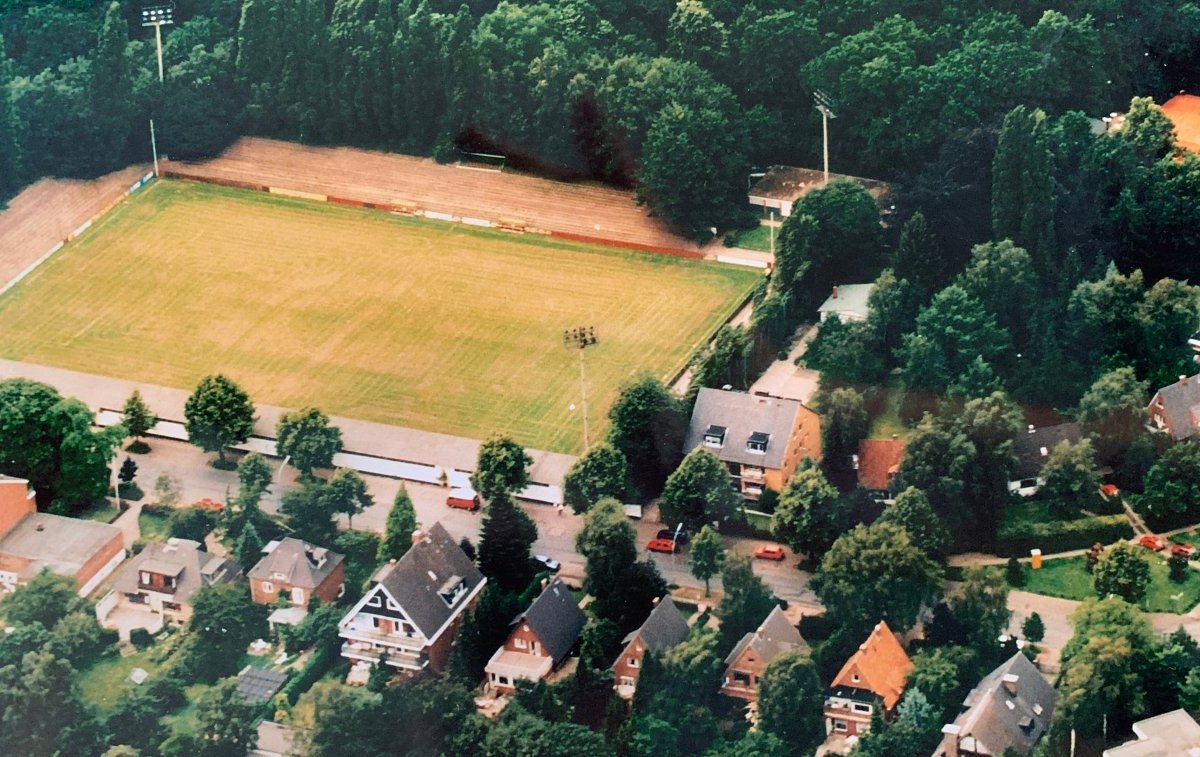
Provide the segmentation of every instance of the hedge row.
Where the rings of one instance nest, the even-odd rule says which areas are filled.
[[[1088,549],[1095,543],[1107,544],[1131,537],[1134,533],[1125,515],[1104,515],[1071,520],[1034,523],[1022,523],[1015,527],[1002,527],[997,536],[996,554],[1005,557],[1009,556],[1028,557],[1031,549],[1041,549],[1044,554],[1049,554],[1078,549]]]
[[[310,688],[317,681],[335,664],[340,660],[340,648],[318,647],[303,668],[285,684],[279,693],[287,696],[288,702],[294,705],[302,694]]]

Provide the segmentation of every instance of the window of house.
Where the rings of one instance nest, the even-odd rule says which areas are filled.
[[[150,574],[144,571],[140,571],[140,582],[144,585],[148,585],[151,583],[150,578]]]
[[[377,594],[370,597],[367,601],[367,605],[374,607],[382,607],[381,597]]]
[[[499,676],[497,679],[499,684],[504,685],[509,685],[510,682],[507,676]]]
[[[846,720],[835,719],[831,722],[833,722],[833,730],[839,732],[846,732],[848,729]]]
[[[1032,478],[1028,479],[1024,479],[1019,482],[1020,488],[1034,488],[1038,486],[1038,482],[1036,478]]]
[[[852,682],[856,683],[860,681],[860,676],[857,674],[853,674],[852,677]]]
[[[737,671],[735,671],[733,675],[734,682],[744,685],[749,685],[751,681],[751,677],[748,673]]]
[[[514,639],[514,646],[518,649],[527,649],[527,643],[525,639],[518,637]]]
[[[859,703],[853,703],[852,708],[854,712],[863,713],[870,713],[872,709],[870,705],[863,704]]]
[[[628,661],[629,667],[634,668],[638,668],[640,664],[639,658],[635,657],[630,657]]]
[[[703,440],[705,446],[713,448],[721,448],[724,443],[726,432],[726,427],[715,425],[710,425],[705,432]]]
[[[386,605],[388,609],[393,610],[399,611],[400,609],[399,605],[395,601],[389,597],[386,601]]]
[[[272,582],[267,581],[263,581],[261,585],[262,591],[265,593],[274,593],[275,588]]]

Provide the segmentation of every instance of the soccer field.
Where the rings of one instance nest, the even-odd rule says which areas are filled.
[[[315,405],[332,414],[476,438],[502,430],[530,448],[576,453],[582,448],[578,355],[561,344],[565,327],[594,326],[601,342],[585,353],[592,437],[603,431],[605,413],[622,381],[644,370],[663,377],[677,369],[755,285],[760,274],[747,269],[572,243],[541,236],[523,236],[213,186],[159,180],[123,204],[0,298],[0,357],[190,389],[203,375],[222,371],[241,384],[255,401],[287,407]]]

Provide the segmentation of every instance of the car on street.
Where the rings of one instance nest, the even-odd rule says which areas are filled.
[[[1104,498],[1108,499],[1118,495],[1120,491],[1116,485],[1112,484],[1106,484],[1100,487],[1100,493]]]
[[[1170,548],[1171,555],[1178,555],[1188,559],[1191,559],[1196,553],[1196,546],[1189,544],[1172,544]]]
[[[451,490],[446,500],[446,504],[448,507],[473,511],[480,509],[481,503],[479,496],[473,490],[464,488]]]
[[[667,538],[654,538],[648,543],[646,548],[650,551],[669,554],[673,554],[679,551],[677,544],[674,540]]]
[[[681,529],[678,533],[673,529],[662,529],[657,532],[656,538],[660,539],[664,539],[677,541],[681,545],[686,545],[690,540],[690,534],[687,530]]]
[[[782,561],[786,556],[784,548],[776,545],[766,545],[758,548],[754,551],[754,558],[777,561]]]
[[[561,568],[561,563],[546,555],[539,555],[534,555],[534,561],[543,569],[553,573],[558,573]]]
[[[1156,535],[1149,534],[1141,536],[1137,542],[1143,547],[1151,550],[1157,552],[1164,550],[1167,546],[1165,540]]]

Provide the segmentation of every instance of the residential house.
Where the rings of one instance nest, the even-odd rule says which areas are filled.
[[[904,691],[906,678],[913,665],[897,638],[884,621],[880,621],[863,644],[847,661],[832,682],[827,692],[824,710],[827,732],[851,736],[866,732],[877,708],[885,719],[891,717]]]
[[[756,630],[745,634],[725,660],[726,669],[720,690],[722,694],[753,702],[757,701],[759,681],[770,664],[782,654],[795,650],[809,651],[809,647],[795,626],[789,621],[781,608],[776,606]]]
[[[512,621],[510,633],[503,646],[496,650],[485,667],[488,685],[493,690],[507,694],[514,694],[518,680],[537,681],[544,679],[561,664],[577,641],[586,623],[586,618],[569,588],[555,577],[529,607]]]
[[[1057,692],[1023,653],[1017,652],[1007,661],[991,672],[974,687],[963,702],[963,709],[954,722],[943,727],[944,738],[933,757],[1012,757],[1029,754],[1039,739],[1047,732],[1058,697]]]
[[[1182,440],[1195,435],[1200,426],[1200,374],[1192,376],[1180,376],[1177,382],[1164,386],[1156,391],[1147,408],[1150,428],[1170,434],[1174,440]]]
[[[727,465],[735,488],[746,500],[756,501],[765,487],[780,491],[802,458],[820,458],[820,415],[798,401],[748,393],[702,388],[697,396],[683,450],[685,454],[699,447],[707,449]]]
[[[339,623],[339,633],[343,641],[342,656],[351,660],[376,663],[385,658],[387,664],[404,671],[416,672],[428,667],[440,673],[444,669],[464,614],[473,608],[487,580],[440,523],[436,523],[426,531],[414,531],[412,545],[404,556],[383,566],[372,578],[371,587]]]
[[[691,632],[687,622],[669,595],[656,602],[654,608],[640,627],[626,636],[623,641],[625,646],[613,665],[615,688],[620,697],[628,699],[633,696],[646,651],[661,652],[685,640]]]
[[[282,540],[269,542],[263,550],[265,555],[247,574],[250,584],[252,601],[270,606],[277,604],[280,596],[286,597],[293,606],[306,608],[313,596],[326,603],[334,601],[344,593],[344,556],[288,536]]]
[[[1200,96],[1185,94],[1178,94],[1162,105],[1162,110],[1175,128],[1175,143],[1178,148],[1195,153],[1200,153]]]
[[[1186,710],[1179,709],[1136,722],[1131,727],[1137,739],[1103,751],[1103,757],[1197,757],[1200,753],[1200,725]]]
[[[143,627],[156,630],[166,622],[181,624],[187,622],[192,614],[192,601],[197,592],[206,587],[238,580],[241,575],[241,566],[229,559],[208,553],[200,542],[172,537],[166,543],[151,543],[127,562],[117,576],[112,589],[96,606],[97,617],[105,627],[116,627],[110,619],[114,612],[127,619],[133,611],[142,613]],[[121,625],[127,628],[132,626],[126,619]]]
[[[819,317],[822,322],[828,319],[831,315],[836,315],[842,323],[854,321],[863,322],[869,318],[869,298],[874,288],[873,284],[864,284],[834,285],[831,294],[818,309]]]
[[[76,579],[79,596],[86,597],[117,568],[126,556],[123,535],[120,529],[109,524],[36,512],[35,494],[25,479],[0,475],[0,592],[13,590],[44,570]]]
[[[791,215],[795,203],[807,193],[825,185],[825,173],[821,170],[776,165],[770,167],[749,190],[748,197],[749,204],[763,208],[764,216],[773,210],[777,217],[785,218]],[[829,180],[842,180],[857,183],[869,192],[885,215],[891,211],[891,185],[881,181],[830,173]]]
[[[855,463],[859,485],[873,501],[889,504],[893,501],[896,494],[894,483],[902,462],[906,445],[904,441],[894,437],[890,439],[865,439],[860,441]]]
[[[1062,441],[1077,443],[1084,437],[1079,423],[1065,423],[1058,425],[1040,428],[1030,425],[1014,439],[1013,451],[1016,461],[1011,480],[1007,484],[1008,491],[1026,497],[1033,496],[1044,483],[1041,471],[1052,450]]]

